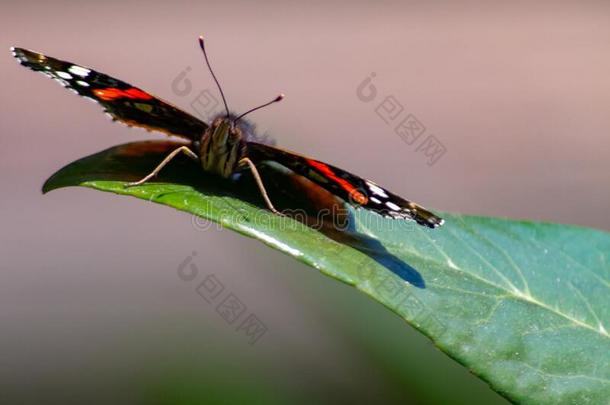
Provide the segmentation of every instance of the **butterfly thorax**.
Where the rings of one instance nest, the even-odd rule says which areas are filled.
[[[238,126],[234,125],[230,118],[220,117],[214,120],[211,126],[206,129],[200,141],[200,160],[204,171],[214,173],[226,179],[233,174],[237,168],[239,161],[245,154],[245,144],[242,131]]]

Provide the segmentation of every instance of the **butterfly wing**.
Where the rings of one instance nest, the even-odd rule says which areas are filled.
[[[253,162],[258,163],[267,161],[276,162],[331,192],[354,206],[368,209],[386,217],[397,219],[412,220],[425,227],[436,228],[444,223],[442,219],[424,208],[410,201],[404,199],[382,188],[373,182],[362,178],[331,165],[267,145],[248,141],[248,156]]]
[[[132,85],[85,67],[57,59],[29,50],[21,48],[10,48],[14,56],[19,60],[20,64],[33,70],[42,73],[82,96],[93,100],[100,104],[111,117],[128,125],[140,127],[186,138],[195,141],[199,140],[207,126],[204,122],[172,105]]]

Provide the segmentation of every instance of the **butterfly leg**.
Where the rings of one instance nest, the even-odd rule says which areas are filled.
[[[146,182],[157,175],[163,167],[173,159],[177,155],[182,152],[186,154],[190,158],[198,161],[199,157],[186,146],[181,146],[170,153],[152,172],[140,180],[135,182],[130,182],[125,184],[125,187],[130,187],[140,185]]]
[[[268,208],[274,213],[278,215],[282,215],[282,213],[277,210],[273,205],[269,198],[261,178],[256,167],[252,161],[249,158],[245,157],[238,162],[239,167],[243,165],[243,164],[247,164],[254,177],[255,180],[263,198]]]

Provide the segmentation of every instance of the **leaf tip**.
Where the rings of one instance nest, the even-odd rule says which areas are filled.
[[[51,191],[61,187],[55,180],[56,176],[54,174],[45,181],[41,188],[42,195],[46,194]]]

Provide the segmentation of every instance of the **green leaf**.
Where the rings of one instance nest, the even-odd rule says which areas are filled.
[[[363,210],[349,211],[349,226],[339,231],[332,221],[344,218],[342,212],[320,221],[312,221],[321,207],[334,207],[323,192],[310,194],[306,199],[297,193],[299,184],[287,176],[268,176],[272,168],[261,171],[274,203],[283,208],[299,208],[308,201],[304,211],[308,216],[299,221],[274,215],[263,209],[263,203],[251,179],[246,174],[232,184],[204,174],[195,163],[180,157],[166,167],[156,181],[127,189],[123,183],[141,178],[155,167],[165,155],[179,144],[165,140],[122,145],[79,160],[61,169],[46,182],[43,191],[77,185],[128,195],[171,206],[221,224],[225,227],[257,239],[319,270],[323,273],[353,286],[383,304],[432,339],[439,348],[490,383],[493,388],[515,402],[543,404],[610,403],[610,233],[564,225],[445,214],[445,226],[432,230],[410,223],[385,219]]]

